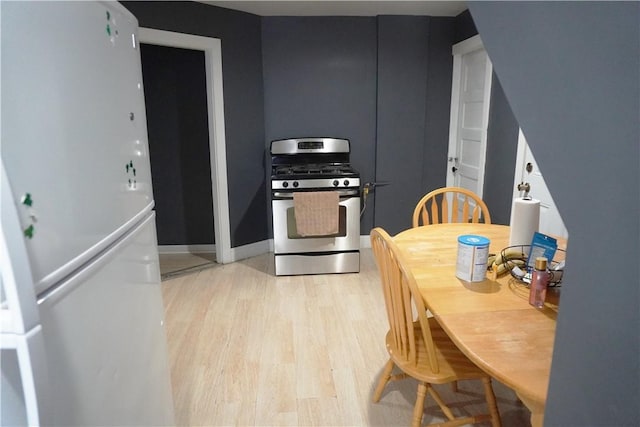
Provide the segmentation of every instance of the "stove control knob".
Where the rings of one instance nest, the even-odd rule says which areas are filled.
[[[289,184],[287,183],[289,182],[285,181],[282,183],[282,187],[285,188],[287,188]]]
[[[344,180],[344,186],[348,186],[349,184],[349,180]]]
[[[300,184],[296,181],[293,182],[293,187],[297,188],[299,185]]]
[[[338,180],[334,180],[332,184],[333,184],[334,187],[337,187],[339,185],[339,181]]]

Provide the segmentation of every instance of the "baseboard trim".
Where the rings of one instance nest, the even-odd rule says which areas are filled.
[[[273,240],[269,239],[237,247],[232,247],[230,252],[231,254],[231,262],[235,262],[244,259],[249,258],[267,253],[273,251]]]
[[[231,248],[230,253],[230,262],[234,262],[271,252],[273,252],[274,248],[273,239],[269,239],[249,244]],[[158,253],[163,254],[175,254],[198,253],[216,253],[215,245],[209,244],[204,245],[158,245]],[[370,248],[371,246],[369,235],[360,235],[360,248]]]
[[[214,244],[204,244],[200,245],[158,245],[158,254],[176,254],[199,253],[216,253],[215,246]]]

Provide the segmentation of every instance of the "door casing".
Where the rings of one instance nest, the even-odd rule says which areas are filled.
[[[216,262],[223,264],[233,262],[231,248],[226,156],[226,142],[224,120],[224,105],[221,44],[220,39],[153,29],[141,27],[138,35],[140,43],[203,51],[205,56],[205,71],[206,77],[210,156],[212,189]]]

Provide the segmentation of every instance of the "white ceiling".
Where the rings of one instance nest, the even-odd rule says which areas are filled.
[[[335,1],[323,0],[297,0],[275,1],[263,0],[259,1],[229,0],[219,0],[217,1],[200,1],[203,3],[251,13],[262,16],[365,16],[388,15],[415,15],[438,16],[456,16],[467,8],[465,1],[393,1],[339,0]]]

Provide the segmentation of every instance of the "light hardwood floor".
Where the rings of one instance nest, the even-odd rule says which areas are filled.
[[[304,425],[333,426],[392,426],[409,425],[418,384],[411,378],[388,385],[379,404],[371,403],[371,397],[381,370],[388,358],[384,345],[384,336],[388,328],[378,274],[370,248],[362,252],[361,270],[360,274],[348,274],[275,277],[273,273],[273,254],[268,254],[227,265],[217,265],[163,281],[162,286],[166,312],[166,325],[177,426],[261,425],[270,426]],[[514,392],[497,382],[493,382],[503,426],[528,426],[530,413],[516,398]],[[444,398],[460,413],[485,411],[480,385],[460,381],[458,394],[446,386],[440,388]],[[434,401],[427,399],[423,423],[427,424],[443,418]]]
[[[204,268],[208,268],[215,265],[215,253],[181,253],[177,254],[159,254],[160,268],[161,275],[163,280],[198,271]]]

